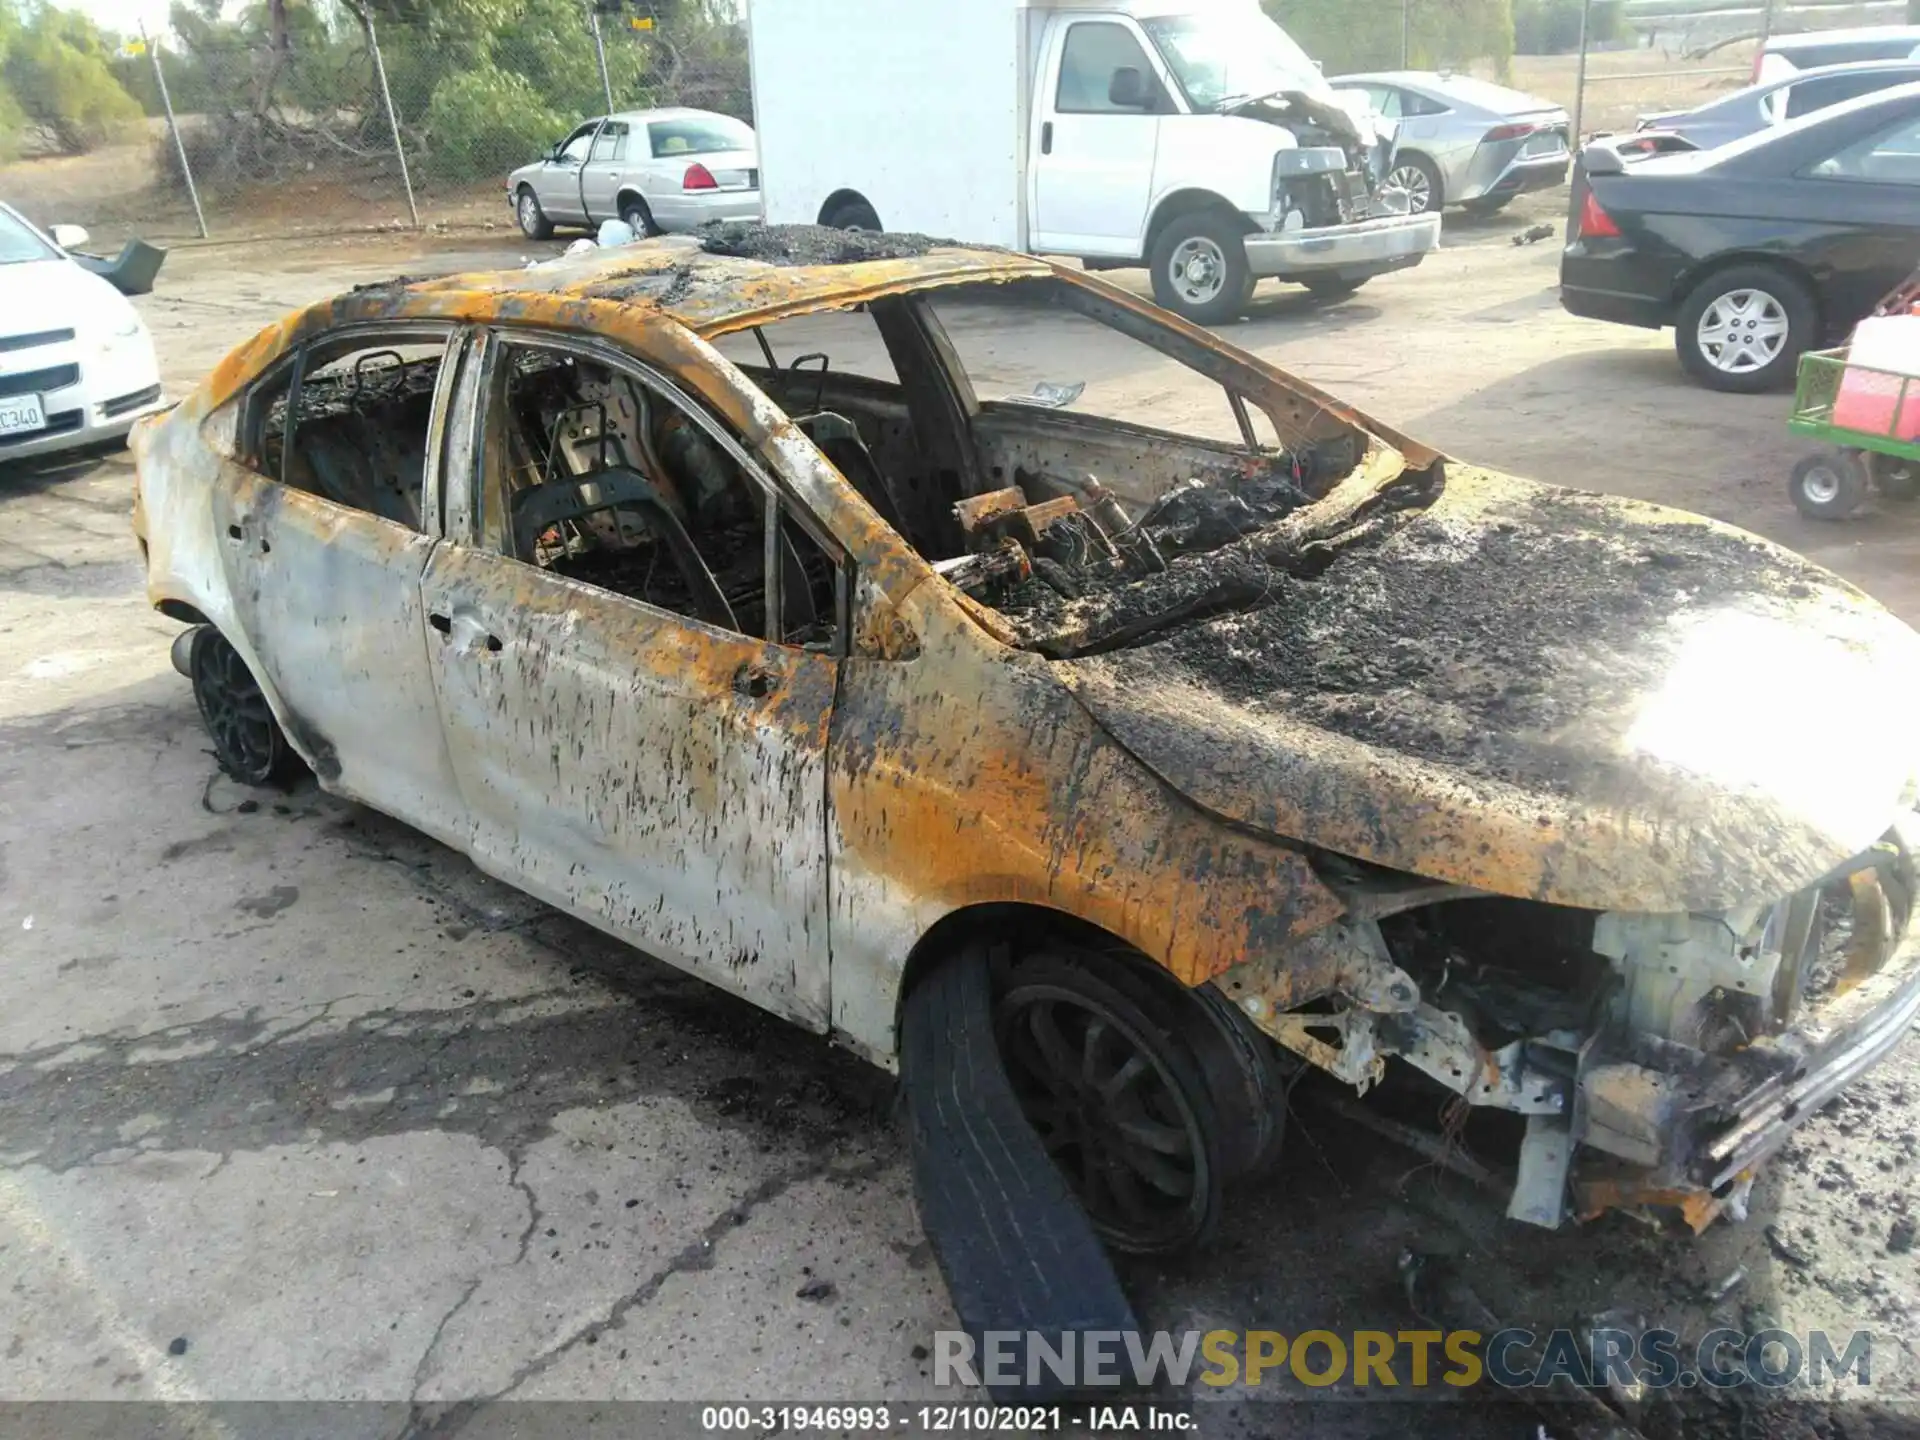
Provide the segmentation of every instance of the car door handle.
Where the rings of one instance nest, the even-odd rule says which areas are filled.
[[[757,664],[744,664],[736,671],[733,678],[733,688],[739,694],[752,698],[762,698],[778,686],[778,676]]]
[[[459,650],[463,653],[469,653],[481,642],[489,653],[499,653],[503,647],[503,642],[498,636],[485,630],[478,621],[462,615],[458,624],[461,632]],[[452,615],[429,611],[428,622],[432,628],[449,637],[453,637],[456,621]]]
[[[1041,139],[1041,154],[1051,154],[1053,135],[1053,125],[1051,121],[1047,121],[1042,124]]]

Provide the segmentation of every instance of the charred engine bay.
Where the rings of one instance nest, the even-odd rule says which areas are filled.
[[[1628,524],[1604,498],[1517,482],[1497,507],[1469,518],[1427,516],[1444,483],[1409,474],[1355,505],[1310,501],[1282,474],[1180,487],[1140,514],[1130,528],[1101,537],[1091,515],[1076,513],[1038,536],[1026,574],[1005,565],[971,592],[1011,621],[1022,646],[1130,689],[1180,683],[1248,713],[1277,713],[1337,734],[1485,777],[1571,793],[1595,779],[1594,768],[1622,763],[1600,743],[1641,687],[1656,683],[1667,660],[1666,621],[1690,608],[1727,600],[1796,601],[1827,589],[1816,569],[1737,533],[1692,526]]]

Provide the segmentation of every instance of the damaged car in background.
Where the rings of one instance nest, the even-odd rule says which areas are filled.
[[[738,227],[595,253],[541,269],[376,285],[294,314],[235,351],[176,412],[139,430],[136,525],[154,605],[188,626],[175,650],[229,774],[265,784],[310,767],[322,787],[401,818],[567,913],[902,1073],[927,1226],[963,1316],[1020,1309],[1006,1294],[1091,1244],[1165,1253],[1205,1237],[1230,1182],[1257,1174],[1281,1139],[1281,1068],[1312,1065],[1364,1093],[1392,1066],[1438,1087],[1431,1110],[1469,1106],[1512,1116],[1509,1214],[1548,1227],[1622,1206],[1669,1205],[1698,1227],[1741,1200],[1760,1163],[1831,1096],[1890,1050],[1920,1010],[1920,942],[1911,931],[1919,639],[1867,596],[1766,540],[1660,506],[1534,483],[1455,461],[1099,279],[1042,260],[889,236]],[[1073,387],[995,400],[976,345],[1015,311],[1150,354],[1163,377],[1218,400],[1216,433],[1180,433],[1075,407]],[[861,330],[884,365],[786,344],[828,316]]]
[[[965,242],[1081,259],[1091,269],[1146,266],[1157,302],[1196,323],[1219,324],[1240,316],[1260,278],[1274,277],[1338,299],[1377,276],[1416,265],[1439,243],[1440,216],[1409,213],[1406,191],[1388,185],[1394,128],[1372,114],[1363,96],[1339,96],[1302,48],[1252,0],[1108,0],[1095,4],[1016,0],[961,0],[938,7],[902,6],[895,0],[757,0],[747,11],[755,60],[752,75],[767,221],[951,236]]]

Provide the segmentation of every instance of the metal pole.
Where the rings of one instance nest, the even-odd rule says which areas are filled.
[[[1401,52],[1400,61],[1402,70],[1411,67],[1410,50],[1411,6],[1412,0],[1402,0]]]
[[[1764,48],[1770,38],[1774,15],[1774,0],[1764,0],[1762,21],[1759,42],[1760,47]]]
[[[1592,0],[1583,0],[1580,19],[1576,91],[1573,110],[1570,143],[1572,149],[1577,157],[1581,145],[1584,99],[1587,71],[1589,32],[1589,24]]]
[[[367,36],[401,174],[411,221],[415,229],[420,228],[420,221],[401,136],[373,21],[370,13],[363,17]]]
[[[612,113],[615,109],[601,28],[599,23],[597,10],[589,9],[590,26],[596,51],[600,75],[602,80],[608,114]]]
[[[140,29],[141,38],[151,61],[159,93],[185,181],[195,213],[200,238],[209,238],[209,233],[178,124],[171,102],[159,56],[159,47],[151,38],[142,22]]]

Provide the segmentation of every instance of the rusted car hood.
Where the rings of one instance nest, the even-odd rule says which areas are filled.
[[[1127,649],[1055,662],[1056,671],[1116,740],[1193,800],[1238,823],[1439,880],[1573,906],[1648,911],[1711,910],[1784,896],[1875,841],[1914,789],[1920,637],[1858,591],[1784,550],[1729,527],[1645,503],[1559,490],[1459,466],[1431,506],[1391,517],[1379,542],[1342,551],[1318,574],[1279,577],[1273,602],[1200,622]]]

